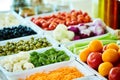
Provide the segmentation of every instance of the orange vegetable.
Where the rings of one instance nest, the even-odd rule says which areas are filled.
[[[49,72],[49,73],[42,72],[33,74],[26,78],[26,80],[71,80],[75,78],[78,78],[84,76],[81,72],[74,67],[64,67],[57,69]]]

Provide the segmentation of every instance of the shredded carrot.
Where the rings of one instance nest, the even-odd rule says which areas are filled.
[[[26,78],[26,80],[71,80],[75,78],[78,78],[84,76],[76,67],[63,67],[58,69],[48,72],[50,73],[48,73],[42,72],[33,74]]]

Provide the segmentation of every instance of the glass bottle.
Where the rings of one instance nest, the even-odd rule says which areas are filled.
[[[118,29],[120,29],[120,0],[117,0],[117,10],[118,8],[117,13],[118,17],[117,15],[118,18],[117,21]]]
[[[13,2],[12,6],[12,10],[16,11],[18,13],[19,12],[19,8],[22,7],[24,7],[28,5],[26,1],[27,0],[12,0],[12,4]]]
[[[120,23],[117,21],[120,21],[120,17],[119,19],[120,15],[120,0],[92,0],[92,12],[93,16],[91,17],[95,18],[99,18],[103,20],[107,26],[112,27],[110,28],[117,29],[119,27],[120,29],[119,25],[120,27]]]
[[[95,18],[101,18],[104,22],[104,10],[105,4],[105,0],[92,0],[92,17]]]

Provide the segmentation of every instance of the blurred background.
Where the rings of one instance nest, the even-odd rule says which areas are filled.
[[[41,11],[41,13],[56,11],[61,10],[78,9],[77,10],[83,9],[82,10],[87,12],[91,15],[92,15],[91,13],[92,1],[86,0],[0,0],[0,11],[5,11],[14,10],[19,13],[20,12],[20,8],[27,7],[34,7],[34,9],[39,8],[37,11],[39,14],[40,12],[38,11]],[[83,4],[84,3],[86,4]]]
[[[58,11],[67,11],[75,9],[76,10],[81,10],[88,13],[93,19],[95,18],[99,18],[103,20],[106,24],[114,29],[120,28],[120,22],[119,24],[120,18],[120,0],[0,0],[0,9],[1,13],[3,11],[14,11],[18,13],[20,15],[24,17],[46,13]]]

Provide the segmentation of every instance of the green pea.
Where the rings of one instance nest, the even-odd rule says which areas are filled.
[[[41,46],[38,42],[36,45],[37,49],[38,48]]]
[[[26,51],[30,50],[29,49],[29,47],[26,47]]]

